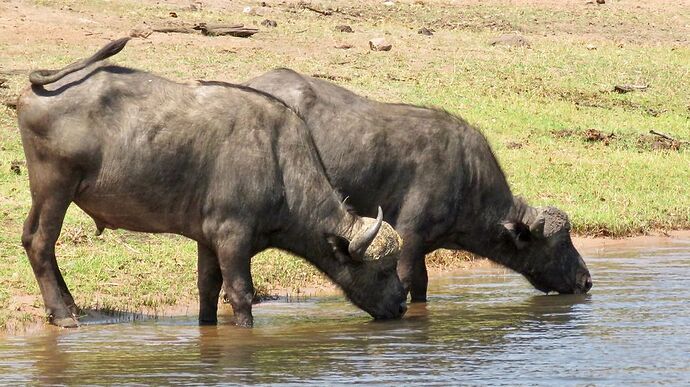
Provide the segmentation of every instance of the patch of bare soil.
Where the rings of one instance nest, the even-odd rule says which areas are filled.
[[[654,150],[666,150],[679,151],[683,148],[687,148],[690,142],[676,139],[664,134],[652,130],[649,135],[640,135],[637,141],[638,147]]]
[[[573,238],[573,242],[576,248],[583,254],[595,254],[610,249],[628,248],[632,249],[648,247],[662,247],[676,244],[679,240],[690,241],[690,230],[675,231],[651,233],[648,235],[623,238],[579,237]]]
[[[614,133],[605,134],[599,130],[590,128],[585,131],[584,136],[585,141],[590,142],[601,142],[605,145],[609,145],[610,141],[615,138]]]
[[[648,134],[630,135],[626,135],[610,133],[605,133],[597,129],[589,128],[584,131],[569,129],[564,129],[553,131],[552,136],[557,139],[572,138],[580,138],[582,141],[592,143],[601,143],[607,146],[615,142],[623,145],[633,143],[639,150],[652,151],[680,151],[686,149],[690,146],[690,141],[676,139],[665,134],[652,130]]]

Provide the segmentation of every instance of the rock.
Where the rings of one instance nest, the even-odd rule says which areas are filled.
[[[429,36],[432,36],[434,31],[433,29],[429,29],[425,27],[422,27],[422,28],[418,30],[418,34]]]
[[[340,44],[342,45],[338,45],[334,46],[334,48],[339,49],[351,49],[353,46],[350,44]]]
[[[605,4],[605,0],[596,0],[596,3],[602,5],[600,4]]]
[[[596,50],[597,48],[596,46],[592,44],[588,44],[587,46],[586,44],[586,49],[589,50]]]
[[[500,36],[493,40],[490,44],[493,46],[502,45],[500,46],[521,47],[525,47],[529,48],[531,46],[528,40],[524,37],[520,35],[516,34],[505,34]]]
[[[394,6],[395,4],[395,2],[391,0],[388,0],[383,2],[383,4],[386,6]]]
[[[176,12],[169,12],[169,16],[173,18],[177,18],[178,16]]]
[[[146,25],[142,25],[134,28],[129,32],[129,36],[135,38],[147,38],[153,33],[153,29],[150,26]]]
[[[267,19],[266,19],[261,22],[261,25],[268,27],[277,27],[277,22],[273,20]]]
[[[348,25],[339,25],[335,27],[336,31],[347,33],[352,33],[354,32],[352,28]]]
[[[371,39],[369,42],[370,49],[373,51],[390,51],[392,47],[393,46],[384,39],[385,38],[374,38],[376,39]]]
[[[256,12],[253,7],[249,6],[245,6],[243,9],[243,13],[247,14],[252,15],[256,14]]]

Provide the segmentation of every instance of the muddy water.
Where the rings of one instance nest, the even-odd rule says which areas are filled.
[[[198,327],[193,316],[106,324],[102,321],[73,330],[51,330],[38,334],[0,339],[0,384],[121,384],[312,383],[321,385],[354,383],[495,384],[594,385],[609,384],[690,383],[690,240],[677,240],[666,245],[632,250],[623,248],[607,249],[585,255],[596,282],[591,296],[540,296],[519,276],[491,266],[444,276],[433,283],[429,305],[413,305],[404,320],[376,323],[337,297],[311,299],[305,302],[273,302],[255,307],[256,327],[250,330],[235,328],[226,321],[215,327]]]

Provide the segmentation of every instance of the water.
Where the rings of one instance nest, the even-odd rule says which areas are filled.
[[[42,333],[0,339],[0,384],[181,384],[274,383],[331,385],[357,383],[391,384],[420,383],[427,385],[473,384],[540,385],[617,385],[661,383],[683,385],[690,384],[690,240],[677,240],[669,244],[652,248],[609,250],[585,257],[596,283],[590,296],[543,296],[532,290],[521,277],[500,268],[485,267],[444,276],[432,283],[430,303],[412,305],[406,317],[400,321],[374,322],[338,297],[317,298],[298,303],[272,302],[255,307],[256,328],[249,330],[234,327],[224,320],[218,327],[198,327],[194,317],[88,325],[75,330],[46,330]]]

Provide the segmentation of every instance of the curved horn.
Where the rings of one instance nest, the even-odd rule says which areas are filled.
[[[541,211],[541,209],[538,209],[539,212],[537,216],[534,218],[529,226],[530,233],[534,236],[538,238],[544,238],[544,233],[545,219],[544,215]]]
[[[369,229],[355,236],[349,245],[348,250],[351,257],[356,260],[362,261],[366,250],[373,241],[380,229],[383,222],[383,213],[381,208],[379,205],[376,221]]]

